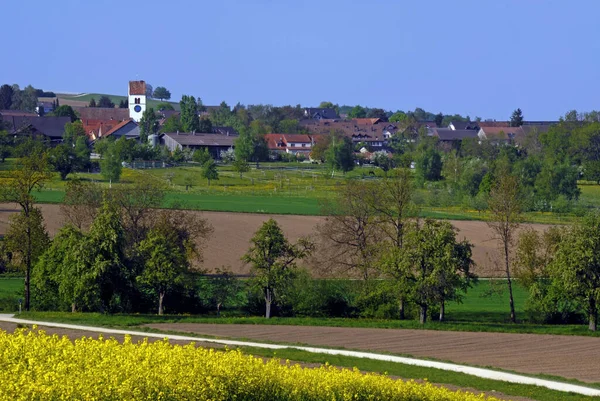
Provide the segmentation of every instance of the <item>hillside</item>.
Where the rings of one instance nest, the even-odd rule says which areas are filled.
[[[118,106],[119,102],[128,98],[125,96],[96,93],[87,93],[74,95],[72,94],[65,94],[57,93],[57,97],[61,105],[65,105],[83,107],[87,106],[93,97],[97,103],[102,96],[108,96],[114,104]],[[156,108],[159,103],[164,103],[157,99],[149,99],[147,103],[148,107]],[[179,110],[179,102],[168,102],[171,103],[175,110]],[[55,98],[39,98],[40,101],[53,101]]]

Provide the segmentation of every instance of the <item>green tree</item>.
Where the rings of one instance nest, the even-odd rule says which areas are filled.
[[[105,95],[101,96],[98,102],[98,107],[105,108],[113,108],[116,106],[115,105],[109,97]]]
[[[351,139],[345,136],[339,136],[335,135],[331,138],[331,142],[325,153],[325,158],[326,162],[332,171],[332,177],[336,169],[345,172],[352,170],[354,167],[354,156],[353,145]]]
[[[75,122],[78,118],[74,110],[73,110],[71,106],[65,105],[64,106],[60,106],[55,109],[51,114],[52,116],[61,117],[70,117],[71,121],[71,122]]]
[[[563,195],[569,200],[577,200],[581,192],[577,185],[579,173],[577,168],[565,163],[557,164],[549,160],[544,163],[540,172],[535,180],[535,189],[538,196],[547,201],[556,200],[559,195]]]
[[[63,143],[71,146],[75,145],[78,139],[81,138],[87,139],[87,136],[85,130],[81,121],[77,121],[65,124],[63,136]]]
[[[199,121],[199,132],[204,133],[212,133],[213,127],[213,125],[210,119],[206,118],[201,118]]]
[[[13,136],[10,136],[6,130],[0,130],[0,160],[3,164],[8,156],[9,157],[14,146]]]
[[[28,224],[33,222],[34,204],[35,199],[32,192],[41,189],[46,181],[51,180],[51,174],[49,168],[47,155],[34,149],[31,155],[21,158],[16,161],[13,169],[10,173],[8,180],[4,182],[0,192],[1,199],[5,202],[17,203],[20,207],[22,212],[23,218]],[[25,274],[25,309],[29,311],[30,305],[30,276],[34,257],[32,248],[26,248],[27,254],[23,257]],[[25,233],[27,237],[25,244],[33,244],[33,232],[28,228]]]
[[[522,214],[523,200],[519,180],[507,172],[500,172],[490,192],[488,203],[488,208],[490,215],[490,219],[487,223],[494,234],[494,238],[499,242],[504,264],[504,271],[507,281],[507,285],[509,293],[510,315],[511,322],[516,323],[516,318],[513,293],[512,280],[512,259],[511,250],[513,247],[516,233],[522,219]]]
[[[88,107],[93,108],[97,107],[97,106],[95,98],[92,97],[89,103]]]
[[[434,120],[437,126],[440,127],[441,127],[443,122],[444,116],[441,112],[436,115]]]
[[[408,285],[410,297],[419,307],[419,318],[421,325],[426,322],[429,308],[436,304],[440,304],[440,320],[443,320],[444,306],[445,301],[458,299],[461,290],[465,290],[473,277],[469,270],[473,263],[471,257],[471,245],[465,241],[458,243],[456,239],[456,232],[450,223],[427,219],[423,222],[410,223],[405,236],[404,249],[397,256],[400,262],[395,264],[394,271],[394,277],[400,277],[400,285]]]
[[[12,100],[14,92],[12,87],[11,86],[7,84],[3,84],[0,88],[0,110],[7,110],[11,109],[12,104]]]
[[[366,112],[365,108],[359,105],[356,105],[356,106],[352,108],[348,114],[349,119],[350,118],[366,118],[367,113]]]
[[[155,113],[153,108],[147,108],[143,113],[139,123],[140,135],[140,141],[143,143],[147,143],[149,135],[157,134],[159,128],[159,123],[158,118]]]
[[[180,118],[181,127],[184,132],[190,132],[190,133],[199,131],[199,120],[198,109],[196,99],[192,96],[183,95],[180,104],[181,111]]]
[[[382,120],[382,121],[386,121],[388,120],[387,113],[386,111],[380,108],[374,108],[369,110],[366,116],[368,118],[378,118]]]
[[[271,316],[271,306],[284,297],[283,292],[293,278],[296,266],[296,261],[307,256],[312,252],[313,246],[307,239],[300,239],[297,244],[290,244],[283,232],[275,220],[270,219],[260,227],[251,240],[252,246],[242,258],[244,262],[252,265],[253,281],[262,291],[266,305],[265,316],[268,320]]]
[[[72,179],[67,182],[65,188],[65,196],[63,202],[60,207],[61,212],[66,219],[67,223],[72,225],[78,230],[83,231],[89,228],[102,204],[103,198],[103,192],[101,186],[97,183],[85,181],[77,179]]]
[[[31,112],[35,112],[36,108],[38,104],[38,98],[36,89],[29,85],[20,93],[20,110],[28,111]]]
[[[175,286],[183,281],[184,275],[188,268],[188,263],[185,252],[185,249],[178,244],[177,232],[174,228],[168,225],[162,225],[150,231],[144,240],[139,243],[139,251],[144,261],[142,273],[136,277],[138,282],[152,289],[158,295],[158,315],[163,315],[163,303],[165,295],[172,290]]]
[[[241,289],[241,283],[231,271],[217,268],[215,272],[216,273],[214,277],[210,279],[209,298],[211,302],[217,310],[217,316],[220,316],[221,308],[231,302],[235,301],[236,298]]]
[[[122,159],[116,141],[105,140],[99,142],[96,146],[97,152],[99,149],[98,145],[102,143],[100,154],[101,154],[100,164],[101,174],[105,180],[109,180],[110,183],[119,181],[122,170]]]
[[[561,289],[571,298],[580,299],[585,307],[588,316],[589,330],[597,331],[598,307],[600,299],[600,215],[595,212],[588,215],[578,224],[572,227],[562,238],[559,244],[554,258],[549,266],[551,274],[553,285]]]
[[[210,159],[203,164],[202,173],[202,177],[207,179],[208,183],[209,188],[211,180],[218,180],[219,176],[216,164],[214,160]]]
[[[443,165],[440,153],[432,147],[429,147],[424,150],[416,160],[416,174],[424,181],[437,181],[442,179],[442,171]]]
[[[40,208],[32,207],[27,213],[23,210],[9,218],[9,227],[5,236],[6,250],[12,253],[12,261],[14,266],[25,274],[25,309],[30,310],[32,268],[49,245],[50,240],[45,228],[42,214]]]
[[[78,163],[75,158],[73,147],[65,144],[61,144],[49,150],[48,155],[49,163],[53,168],[56,171],[60,174],[61,180],[65,180],[68,174],[75,170]]]
[[[192,158],[193,161],[202,165],[203,165],[208,161],[212,159],[212,158],[209,151],[208,152],[208,148],[204,147],[205,148],[198,149],[194,151]]]
[[[243,173],[250,171],[250,167],[248,163],[248,162],[242,159],[238,159],[236,158],[233,164],[233,169],[240,174],[240,178],[243,178]]]
[[[181,125],[179,116],[175,115],[172,115],[166,119],[163,125],[160,130],[160,132],[165,133],[175,133],[180,131],[184,131]]]
[[[171,97],[171,93],[165,87],[159,86],[154,89],[153,96],[153,98],[158,99],[162,102],[164,100],[169,100]]]
[[[516,108],[518,109],[514,110],[511,116],[510,121],[510,126],[513,127],[518,127],[523,125],[523,116],[522,112],[520,108]]]

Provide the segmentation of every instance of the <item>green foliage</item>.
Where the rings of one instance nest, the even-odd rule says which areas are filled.
[[[275,220],[270,219],[260,227],[251,240],[252,246],[242,258],[244,262],[252,265],[253,283],[262,291],[266,305],[265,318],[271,318],[271,305],[285,298],[285,290],[289,285],[295,274],[296,261],[309,255],[312,250],[312,244],[306,239],[302,239],[296,244],[290,244],[279,226]]]
[[[175,133],[183,130],[180,120],[179,116],[175,115],[172,115],[166,119],[163,125],[160,130],[160,132],[165,133]]]
[[[340,136],[334,135],[324,155],[326,162],[332,171],[339,170],[346,172],[352,170],[354,167],[354,158],[353,145],[351,139],[345,136]]]
[[[208,150],[209,149],[205,147],[200,149],[195,150],[191,159],[195,162],[203,165],[208,161],[212,159],[212,158]]]
[[[356,105],[348,114],[349,119],[350,118],[366,118],[367,114],[366,109],[359,105]]]
[[[165,295],[183,280],[185,271],[188,269],[188,262],[185,252],[185,247],[178,239],[177,230],[168,221],[164,221],[149,232],[145,239],[141,241],[138,247],[139,254],[143,261],[143,267],[142,271],[136,278],[137,282],[150,288],[158,297],[158,314],[163,315],[163,302]]]
[[[182,131],[191,133],[194,132],[199,132],[200,123],[198,113],[198,106],[194,97],[194,96],[183,95],[180,104],[181,113],[180,116],[180,120]]]
[[[97,142],[96,151],[101,154],[100,165],[101,173],[104,179],[108,180],[111,182],[118,182],[120,178],[122,170],[122,154],[116,141],[104,140]]]
[[[510,126],[513,127],[518,127],[523,125],[523,116],[522,112],[520,108],[517,108],[512,114],[510,120]]]
[[[433,148],[428,148],[419,155],[416,161],[416,173],[418,177],[422,180],[433,181],[437,181],[442,179],[442,161],[441,156],[439,152]]]
[[[210,185],[211,180],[218,180],[219,176],[217,168],[215,161],[212,158],[208,160],[203,164],[202,173],[202,177],[207,179],[208,183],[209,187]]]
[[[247,161],[246,161],[242,159],[237,159],[237,157],[233,164],[234,171],[238,172],[240,174],[240,178],[244,177],[243,176],[243,173],[250,171],[250,167]]]
[[[113,108],[116,106],[115,105],[109,97],[105,95],[104,95],[99,99],[98,103],[98,107],[105,108]]]
[[[63,105],[56,108],[50,115],[58,117],[70,117],[71,121],[71,122],[75,122],[78,118],[78,117],[72,107],[67,105]]]
[[[171,98],[171,94],[169,90],[168,91],[165,87],[159,86],[154,89],[154,91],[152,97],[158,99],[162,102],[164,100],[168,100]]]
[[[600,302],[600,251],[600,214],[593,213],[586,216],[580,224],[574,226],[562,236],[554,257],[549,266],[552,279],[552,285],[572,299],[580,301],[588,314],[589,330],[597,331],[598,306]]]
[[[14,92],[13,88],[9,85],[7,84],[3,84],[0,88],[0,109],[3,110],[7,110],[11,109],[12,104],[12,100]]]
[[[548,161],[543,165],[541,170],[535,181],[535,188],[537,196],[548,202],[557,199],[559,195],[564,195],[568,200],[579,199],[580,191],[577,186],[578,172],[576,168],[567,164],[556,164]]]
[[[143,113],[139,123],[140,135],[140,140],[142,143],[146,143],[149,136],[152,135],[157,134],[159,129],[159,123],[158,118],[153,108],[147,108]]]
[[[97,105],[95,100],[96,99],[92,97],[89,103],[88,107],[95,108],[93,107],[97,107]]]

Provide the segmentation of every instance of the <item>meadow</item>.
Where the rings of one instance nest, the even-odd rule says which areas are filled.
[[[324,166],[305,163],[290,162],[286,163],[263,163],[241,176],[229,165],[218,165],[219,179],[209,182],[201,176],[201,167],[192,163],[174,167],[139,170],[124,168],[120,183],[111,184],[118,186],[130,186],[141,176],[152,176],[164,183],[168,189],[162,206],[195,210],[254,213],[306,215],[322,215],[322,204],[333,198],[337,189],[348,180],[378,180],[384,174],[380,169],[370,166],[359,167],[345,174],[338,172],[333,173]],[[445,191],[420,188],[415,191],[414,199],[421,217],[458,220],[487,220],[487,212],[475,210],[472,206],[458,202],[452,194]],[[582,182],[580,200],[576,203],[573,211],[565,213],[543,212],[524,212],[524,222],[551,224],[564,224],[574,222],[587,209],[600,206],[600,186]],[[34,194],[39,203],[61,203],[64,198],[65,183],[56,174],[54,179],[46,184],[44,188]],[[68,179],[78,178],[96,182],[105,187],[110,185],[99,173],[78,173],[70,175]],[[0,177],[6,177],[11,164],[10,159],[0,166]]]

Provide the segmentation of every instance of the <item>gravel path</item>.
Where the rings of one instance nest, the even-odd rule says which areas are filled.
[[[375,352],[387,352],[423,358],[432,358],[463,364],[494,367],[529,374],[548,374],[593,383],[600,383],[600,338],[575,336],[495,333],[455,332],[447,331],[382,329],[264,325],[174,323],[146,325],[157,329],[233,338],[242,338],[257,341],[265,341],[297,343],[313,346],[333,347]]]

